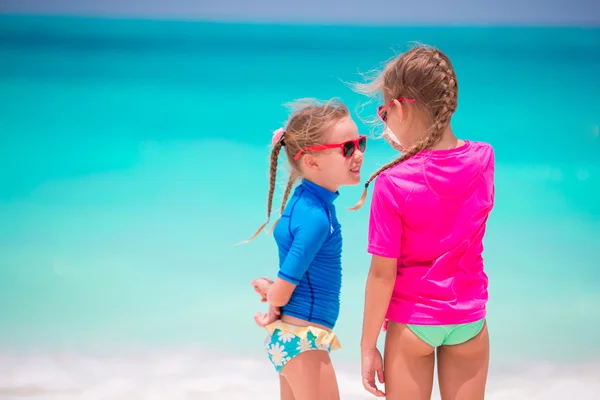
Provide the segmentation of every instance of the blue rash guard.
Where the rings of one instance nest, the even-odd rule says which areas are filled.
[[[291,283],[297,285],[289,301],[281,310],[282,314],[323,325],[331,329],[335,326],[339,314],[341,282],[342,278],[341,261],[342,244],[341,227],[337,219],[333,203],[339,194],[335,193],[304,179],[295,190],[282,216],[273,233],[279,250],[279,268],[278,277]]]

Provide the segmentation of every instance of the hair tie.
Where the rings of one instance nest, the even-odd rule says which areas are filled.
[[[273,132],[272,143],[273,146],[281,142],[283,146],[284,143],[283,142],[285,135],[285,131],[283,128],[279,128]]]

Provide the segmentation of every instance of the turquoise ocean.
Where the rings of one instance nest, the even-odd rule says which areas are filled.
[[[374,169],[397,156],[383,140],[374,140],[381,129],[362,122],[374,116],[375,106],[347,86],[415,42],[437,45],[452,58],[459,78],[459,107],[452,126],[460,138],[490,142],[496,149],[496,207],[489,222],[484,255],[490,282],[489,322],[492,356],[487,399],[600,399],[600,206],[600,28],[419,27],[305,26],[23,16],[0,16],[0,399],[278,399],[277,378],[263,351],[264,331],[253,325],[253,313],[265,310],[248,283],[255,277],[277,274],[275,243],[268,233],[241,248],[232,245],[248,238],[265,219],[270,133],[286,121],[285,103],[300,98],[341,98],[352,109],[361,131],[372,136],[363,170],[363,182]],[[338,370],[343,400],[369,398],[360,383],[359,348],[364,284],[369,265],[366,243],[368,205],[356,213],[345,210],[360,197],[361,187],[343,188],[337,205],[344,235],[342,311],[336,330],[345,348],[331,355]],[[285,180],[282,163],[280,187]],[[281,201],[281,186],[274,203]]]

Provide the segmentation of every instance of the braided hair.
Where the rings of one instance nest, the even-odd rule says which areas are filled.
[[[362,92],[381,92],[385,99],[393,99],[401,97],[407,97],[415,99],[415,106],[421,108],[430,118],[431,124],[420,140],[395,160],[383,166],[370,176],[365,185],[363,193],[357,204],[349,209],[357,210],[363,206],[366,199],[369,185],[382,172],[397,165],[424,150],[433,147],[442,140],[444,132],[457,108],[458,86],[455,71],[448,57],[438,49],[420,45],[399,56],[386,65],[382,73],[370,84],[360,86],[367,89]]]

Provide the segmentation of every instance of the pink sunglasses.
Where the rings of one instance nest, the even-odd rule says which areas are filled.
[[[304,152],[319,151],[329,149],[341,148],[342,154],[345,158],[351,157],[358,148],[361,152],[365,152],[367,143],[367,136],[360,136],[356,139],[337,144],[328,144],[316,145],[303,148],[298,151],[294,156],[294,160],[298,160]]]
[[[403,101],[412,103],[415,102],[415,99],[409,98],[400,97],[392,101],[386,105],[384,106],[378,106],[377,111],[378,116],[381,120],[382,122],[386,122],[387,116],[387,110],[393,106],[395,101]]]

